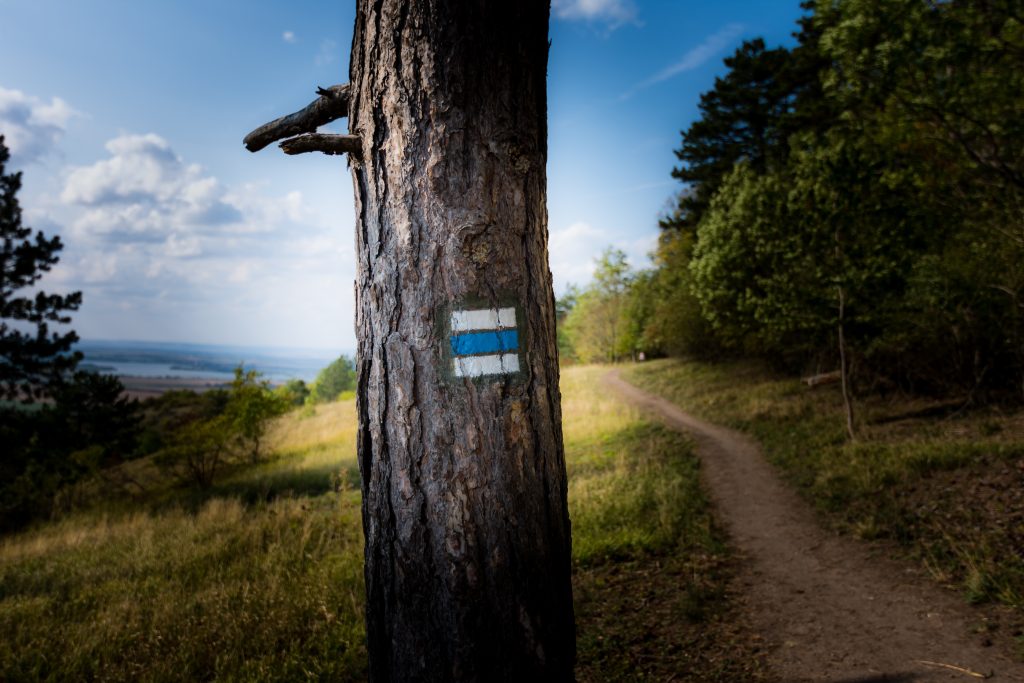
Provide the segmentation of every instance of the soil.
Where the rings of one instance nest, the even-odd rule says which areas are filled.
[[[573,582],[577,636],[577,663],[575,672],[578,683],[610,683],[648,681],[683,683],[767,683],[761,640],[738,608],[737,592],[743,588],[735,581],[736,562],[722,557],[679,555],[613,562],[575,570]]]
[[[863,683],[969,680],[1024,681],[1024,665],[1011,655],[1012,644],[1007,635],[980,631],[981,613],[971,608],[961,596],[930,581],[919,568],[891,557],[885,544],[867,544],[823,530],[809,505],[780,479],[752,439],[740,433],[695,418],[664,399],[635,388],[613,371],[605,378],[609,386],[641,408],[659,415],[666,423],[693,436],[702,462],[703,476],[719,515],[743,561],[739,579],[744,613],[767,646],[768,665],[779,680],[789,683],[820,681]]]

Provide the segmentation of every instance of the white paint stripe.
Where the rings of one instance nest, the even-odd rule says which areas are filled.
[[[487,375],[515,373],[520,370],[518,354],[495,354],[480,356],[458,357],[454,359],[454,372],[456,377],[478,377]]]
[[[467,331],[506,328],[516,328],[516,310],[512,307],[497,309],[456,310],[451,314],[451,330],[453,334]]]

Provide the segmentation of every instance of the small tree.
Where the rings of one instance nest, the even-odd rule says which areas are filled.
[[[353,361],[346,356],[342,355],[318,373],[310,398],[316,403],[328,402],[337,399],[342,392],[351,390],[355,388],[355,367]]]
[[[277,387],[274,392],[278,397],[288,405],[293,406],[302,406],[311,393],[309,388],[304,380],[300,379],[291,379],[284,384]]]
[[[0,394],[8,399],[21,398],[27,402],[47,394],[47,386],[73,369],[81,356],[70,350],[79,337],[72,331],[61,333],[49,330],[51,324],[66,324],[70,322],[67,312],[77,310],[81,302],[81,292],[64,295],[52,295],[39,291],[29,294],[38,282],[59,260],[58,253],[63,247],[59,237],[48,238],[40,231],[34,232],[21,224],[21,210],[16,194],[21,186],[21,172],[5,174],[4,169],[10,155],[0,135]]]
[[[596,268],[593,283],[577,296],[574,307],[566,316],[565,329],[575,354],[585,362],[616,362],[628,349],[623,349],[623,320],[624,308],[633,277],[624,252],[609,246],[596,260]]]
[[[236,452],[236,435],[232,422],[226,414],[212,418],[193,421],[180,428],[175,434],[173,444],[156,456],[156,463],[163,470],[174,473],[193,483],[203,490],[212,486],[215,477],[233,458]]]
[[[237,366],[233,380],[225,413],[230,423],[229,427],[239,442],[241,448],[249,457],[253,464],[260,461],[262,443],[271,419],[287,410],[287,403],[272,392],[268,381],[260,379],[261,374],[254,370],[245,371],[242,366]]]

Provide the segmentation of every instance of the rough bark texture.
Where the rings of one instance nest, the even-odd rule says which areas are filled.
[[[427,0],[358,0],[351,66],[350,132],[363,140],[362,159],[352,158],[357,214],[358,285],[357,292],[359,450],[366,545],[367,628],[371,678],[376,681],[515,681],[572,679],[574,640],[570,577],[570,539],[559,399],[554,304],[547,254],[546,175],[546,84],[548,4],[546,0],[431,2]],[[520,372],[470,379],[453,377],[447,329],[451,308],[495,308],[516,306],[521,353]]]

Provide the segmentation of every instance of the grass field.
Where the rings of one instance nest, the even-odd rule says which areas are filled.
[[[0,680],[179,681],[205,679],[259,681],[300,680],[356,681],[365,679],[362,560],[354,406],[350,400],[291,413],[277,421],[270,438],[275,454],[269,462],[233,471],[203,494],[150,486],[146,500],[93,507],[0,541]],[[697,481],[698,466],[685,439],[646,421],[600,387],[601,368],[571,368],[563,374],[564,425],[569,473],[580,679],[584,681],[649,680],[708,681],[757,680],[761,665],[730,605],[730,558]],[[139,462],[139,472],[154,472]]]
[[[972,602],[992,602],[1012,607],[1011,628],[1018,628],[1024,612],[1024,413],[990,408],[967,410],[962,404],[898,397],[865,399],[857,403],[859,430],[857,442],[846,440],[841,398],[837,386],[808,389],[797,380],[776,377],[759,365],[747,362],[712,364],[667,360],[633,366],[624,373],[631,382],[662,395],[703,418],[749,432],[762,443],[770,460],[824,514],[823,519],[837,529],[867,539],[892,538],[923,563],[938,580],[958,585]]]
[[[313,417],[296,412],[277,423],[272,438],[280,454],[274,461],[236,472],[205,493],[153,491],[153,498],[127,510],[122,502],[111,511],[88,510],[0,543],[0,680],[132,680],[169,681],[215,679],[254,680],[364,680],[365,652],[362,618],[362,547],[358,492],[349,484],[354,463],[354,407],[351,401],[318,407]]]

